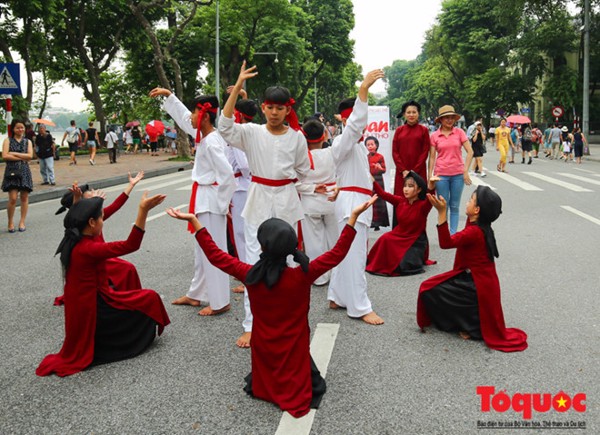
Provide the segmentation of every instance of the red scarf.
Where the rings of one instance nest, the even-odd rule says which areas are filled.
[[[200,103],[195,106],[201,110],[198,114],[197,121],[197,130],[195,142],[198,143],[202,140],[201,128],[201,122],[203,117],[205,113],[212,113],[216,114],[218,112],[218,108],[213,108],[211,104],[207,102],[203,104]]]
[[[270,100],[265,100],[264,103],[266,105],[282,105],[291,108],[290,113],[286,116],[286,120],[288,124],[293,130],[298,131],[301,129],[297,115],[293,107],[296,103],[294,99],[290,98],[287,102],[283,104],[274,102]]]
[[[242,119],[247,119],[245,120],[251,121],[253,120],[253,116],[248,115],[236,109],[234,111],[234,115],[235,123],[241,124],[242,123]]]

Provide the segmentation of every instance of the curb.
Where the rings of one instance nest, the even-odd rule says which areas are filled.
[[[61,198],[65,192],[65,187],[61,187],[40,192],[32,192],[29,196],[29,204],[45,201],[53,199]],[[128,183],[128,175],[121,175],[114,177],[88,182],[93,188],[98,189],[109,187],[120,184]],[[186,163],[179,166],[175,166],[147,171],[144,172],[144,179],[165,175],[170,173],[179,172],[190,169],[189,163]],[[8,199],[3,197],[0,201],[0,210],[5,210],[7,207]]]

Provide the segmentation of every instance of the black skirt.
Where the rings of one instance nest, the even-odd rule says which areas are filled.
[[[311,356],[310,358],[311,366],[312,395],[312,397],[310,408],[314,409],[318,409],[320,405],[322,399],[326,391],[326,381],[321,375],[318,369]],[[243,379],[246,381],[246,385],[244,386],[244,390],[248,395],[253,396],[252,385],[252,371]]]
[[[132,358],[142,353],[151,345],[155,338],[157,325],[155,321],[139,311],[121,310],[115,308],[106,303],[99,294],[97,300],[97,315],[93,364],[102,364]]]
[[[463,331],[468,333],[472,339],[482,340],[479,316],[477,293],[475,285],[470,271],[464,271],[456,276],[421,294],[421,298],[425,306],[427,313],[431,319],[433,324],[437,329],[448,332],[459,332]]]
[[[396,270],[401,276],[419,274],[425,272],[424,267],[424,261],[425,251],[428,244],[428,240],[425,232],[423,232],[415,241],[405,254]]]

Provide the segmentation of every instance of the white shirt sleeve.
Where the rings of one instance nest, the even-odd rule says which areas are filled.
[[[352,149],[357,143],[362,135],[364,129],[367,125],[368,115],[368,102],[363,102],[358,97],[355,102],[353,110],[347,122],[340,139],[334,142],[332,146],[332,155],[337,166],[341,161],[347,158]]]
[[[196,137],[196,130],[191,124],[191,113],[183,103],[172,93],[170,96],[166,98],[163,104],[163,109],[172,117],[179,127],[194,138]]]

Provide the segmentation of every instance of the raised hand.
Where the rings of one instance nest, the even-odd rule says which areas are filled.
[[[241,67],[240,72],[240,73],[237,80],[236,85],[243,85],[244,81],[254,77],[258,74],[258,71],[256,71],[256,65],[252,66],[253,67],[246,68],[246,61],[244,60]]]
[[[106,194],[103,190],[99,189],[92,189],[91,192],[91,197],[99,197],[103,199],[106,199]]]
[[[143,194],[139,204],[139,208],[147,212],[162,203],[167,196],[163,194],[158,194],[148,198],[148,191],[145,191]]]
[[[128,172],[128,176],[129,182],[130,185],[135,186],[144,176],[144,171],[139,171],[136,175],[135,177],[132,177],[130,172]]]
[[[427,194],[427,198],[433,207],[441,214],[445,214],[446,212],[447,204],[445,199],[440,195],[436,196],[431,194]]]
[[[352,214],[357,216],[361,214],[374,204],[378,198],[378,195],[375,194],[366,202],[356,207],[352,210]]]
[[[171,207],[166,210],[167,215],[168,215],[176,219],[189,221],[195,218],[195,215],[192,213],[184,213],[176,209]]]
[[[371,71],[365,75],[364,79],[361,85],[361,87],[366,87],[367,89],[371,87],[376,81],[385,77],[384,71],[380,69],[376,69],[376,70]]]
[[[164,88],[158,87],[156,87],[150,91],[149,96],[153,98],[160,97],[158,96],[163,96],[167,97],[171,95],[173,93],[169,90]]]

